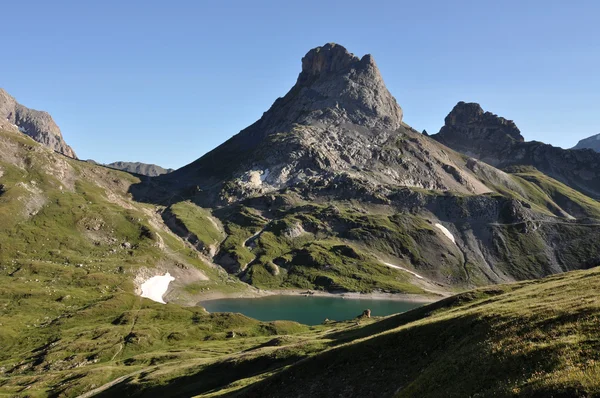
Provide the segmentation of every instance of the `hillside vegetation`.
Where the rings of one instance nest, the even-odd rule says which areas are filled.
[[[299,326],[278,330],[288,335],[269,340],[258,338],[238,338],[225,345],[231,351],[235,345],[240,351],[226,355],[210,355],[201,361],[196,359],[180,360],[182,354],[170,351],[171,361],[146,364],[144,371],[131,374],[102,392],[101,396],[182,397],[196,395],[204,397],[319,397],[342,396],[381,397],[455,397],[476,396],[591,397],[600,395],[600,332],[597,326],[600,307],[597,292],[600,287],[600,269],[577,271],[536,281],[530,281],[479,289],[460,294],[406,313],[378,320],[364,319],[356,323],[332,323],[306,329]],[[186,357],[201,353],[203,349],[219,342],[198,342]],[[131,369],[140,369],[138,361]]]

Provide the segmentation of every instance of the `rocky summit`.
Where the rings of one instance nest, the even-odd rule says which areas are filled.
[[[564,149],[540,142],[534,141],[525,141],[519,130],[513,121],[502,118],[489,112],[484,112],[479,104],[459,102],[445,119],[445,124],[438,133],[431,136],[437,141],[455,150],[499,168],[522,166],[534,167],[545,174],[583,193],[596,199],[600,198],[600,154],[590,151],[577,151]]]
[[[0,127],[7,129],[16,129],[32,138],[36,141],[66,156],[73,158],[77,158],[73,150],[64,140],[60,130],[50,115],[46,112],[30,109],[20,104],[10,95],[5,90],[0,88]]]

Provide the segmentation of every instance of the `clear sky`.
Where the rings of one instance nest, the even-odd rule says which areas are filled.
[[[0,7],[3,40],[0,67],[0,85],[26,106],[49,111],[80,158],[106,162],[120,160],[141,161],[177,168],[192,161],[258,119],[277,97],[284,95],[295,82],[301,67],[300,58],[311,48],[330,42],[340,43],[356,55],[373,54],[388,87],[403,108],[405,121],[417,129],[437,133],[447,114],[459,100],[479,102],[483,108],[515,121],[525,137],[569,148],[580,139],[600,132],[600,1],[511,0],[497,1],[382,1],[366,0],[326,1],[201,1],[113,1],[5,1]]]

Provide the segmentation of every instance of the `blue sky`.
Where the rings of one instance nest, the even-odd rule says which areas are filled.
[[[49,111],[60,126],[67,141],[81,158],[106,162],[126,160],[156,163],[168,168],[188,164],[259,118],[278,96],[283,96],[293,85],[301,68],[300,59],[310,48],[336,41],[358,55],[373,54],[388,87],[404,110],[404,120],[417,129],[438,132],[447,114],[459,100],[479,102],[485,109],[515,121],[525,137],[569,148],[580,139],[600,132],[599,110],[600,106],[600,2],[596,1],[367,1],[151,1],[20,1],[7,2],[1,6],[3,35],[0,85],[26,106]]]

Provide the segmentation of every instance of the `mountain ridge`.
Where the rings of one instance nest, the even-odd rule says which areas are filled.
[[[66,156],[77,159],[76,155],[72,148],[64,141],[60,130],[48,112],[34,110],[26,107],[17,102],[14,97],[7,93],[4,89],[0,88],[0,126],[12,130],[18,131],[29,136],[35,140]]]
[[[578,142],[572,149],[591,149],[595,151],[596,152],[600,152],[600,133],[599,133],[583,139]]]
[[[514,123],[489,112],[484,112],[479,104],[459,102],[445,119],[445,124],[438,133],[430,137],[457,151],[480,160],[500,169],[512,166],[532,166],[549,176],[581,192],[596,199],[600,199],[600,154],[590,150],[574,150],[564,149],[536,141],[525,141]]]
[[[174,171],[174,169],[166,169],[160,166],[155,164],[151,164],[140,162],[121,161],[117,161],[101,165],[119,170],[126,171],[132,173],[150,177],[154,177]],[[93,160],[89,159],[86,161],[95,164],[100,164]]]
[[[167,191],[177,190],[184,196],[209,206],[233,202],[256,194],[269,192],[304,183],[315,185],[318,179],[322,185],[337,179],[363,180],[373,186],[411,186],[429,189],[449,189],[465,192],[490,192],[469,169],[452,163],[464,163],[463,159],[450,157],[402,121],[402,109],[387,89],[373,58],[369,55],[358,58],[339,45],[329,43],[309,51],[302,59],[302,68],[296,83],[284,97],[278,98],[259,120],[210,152],[193,162],[160,179],[171,186]],[[426,151],[435,151],[437,162],[430,162]],[[397,155],[407,153],[405,161]]]

